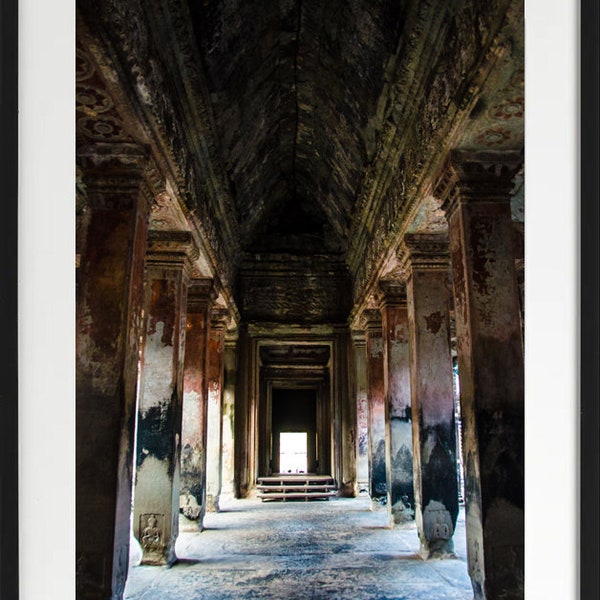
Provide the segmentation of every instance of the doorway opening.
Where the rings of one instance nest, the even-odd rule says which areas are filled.
[[[297,474],[306,473],[308,464],[307,437],[307,432],[280,432],[280,473]]]
[[[269,473],[318,473],[317,426],[317,394],[315,388],[272,388],[271,433],[272,446],[270,452],[270,466]]]

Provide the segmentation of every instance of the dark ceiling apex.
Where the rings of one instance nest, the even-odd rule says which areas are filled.
[[[244,0],[214,1],[188,0],[198,46],[206,75],[218,135],[221,140],[226,167],[232,183],[243,245],[250,250],[265,232],[273,233],[279,225],[281,234],[291,233],[334,238],[336,245],[345,246],[354,202],[367,161],[366,139],[385,80],[385,68],[397,48],[402,26],[403,2],[384,0],[375,2],[357,1],[286,0],[260,2]]]

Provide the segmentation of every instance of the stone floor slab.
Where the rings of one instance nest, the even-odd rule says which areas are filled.
[[[233,500],[227,504],[222,512],[208,514],[205,522],[206,528],[202,533],[184,532],[179,537],[175,548],[179,561],[171,568],[138,566],[141,555],[136,541],[132,546],[129,576],[125,593],[126,600],[328,599],[351,600],[469,600],[473,597],[466,562],[464,515],[461,510],[455,536],[456,559],[423,561],[419,555],[419,542],[415,526],[389,528],[385,512],[371,510],[369,498],[360,497],[353,499],[332,499],[328,501],[265,503],[255,500]]]

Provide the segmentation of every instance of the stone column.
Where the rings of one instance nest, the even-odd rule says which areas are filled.
[[[121,598],[128,571],[135,413],[137,386],[137,368],[143,304],[143,275],[148,222],[150,192],[145,185],[141,168],[112,168],[84,170],[83,181],[86,189],[87,205],[78,230],[79,266],[77,276],[76,399],[76,544],[77,594],[82,597]]]
[[[222,417],[224,358],[225,327],[228,316],[228,310],[221,308],[212,308],[211,313],[211,325],[209,339],[208,370],[208,402],[207,425],[207,478],[206,511],[214,512],[219,510],[218,503],[221,490],[221,479],[222,457],[221,447],[222,433]]]
[[[412,522],[414,518],[414,505],[412,437],[408,314],[405,283],[397,280],[387,280],[379,282],[382,295],[382,319],[384,362],[384,382],[389,414],[390,426],[391,470],[391,492],[392,514],[396,523]]]
[[[357,497],[356,450],[356,432],[357,428],[356,405],[356,399],[352,392],[352,385],[350,372],[352,357],[350,331],[346,325],[336,329],[333,348],[333,366],[334,426],[334,438],[341,440],[334,448],[334,463],[336,472],[332,474],[338,482],[339,492],[340,497]]]
[[[468,556],[470,574],[476,599],[523,598],[524,552],[524,367],[520,325],[518,288],[515,274],[510,206],[511,179],[521,164],[522,156],[500,153],[472,156],[465,153],[453,153],[435,194],[442,200],[449,226],[453,276],[465,465]]]
[[[410,379],[413,427],[415,514],[421,545],[421,554],[426,558],[453,555],[453,535],[458,514],[458,494],[452,363],[450,345],[449,302],[449,258],[447,237],[443,234],[407,234],[404,239],[408,260],[407,268],[408,274],[407,287],[410,340]]]
[[[366,337],[364,331],[352,330],[353,354],[354,395],[357,408],[357,432],[356,453],[358,492],[369,491],[369,416],[367,390],[366,347]]]
[[[253,482],[251,441],[254,436],[251,425],[251,383],[252,379],[251,372],[252,365],[251,354],[251,347],[252,341],[248,333],[248,327],[246,323],[241,323],[238,328],[236,385],[235,394],[235,442],[234,447],[235,461],[235,473],[234,477],[236,498],[244,498],[249,495]]]
[[[187,288],[192,265],[190,258],[192,239],[188,232],[166,231],[152,231],[149,236],[146,272],[146,320],[142,364],[141,385],[138,407],[138,423],[133,521],[134,533],[142,548],[142,564],[162,565],[171,564],[176,560],[174,548],[178,532],[179,506],[179,489],[184,357]]]
[[[236,366],[236,355],[237,335],[227,335],[225,339],[224,354],[224,375],[222,401],[222,462],[220,502],[234,498],[234,448],[235,412]]]
[[[194,279],[188,289],[186,327],[186,340],[184,366],[182,437],[180,495],[180,508],[185,516],[198,524],[194,529],[201,527],[206,505],[206,431],[208,396],[207,384],[208,352],[208,340],[210,324],[210,308],[214,298],[214,288],[212,279]]]
[[[367,393],[369,409],[369,458],[370,480],[370,493],[375,505],[386,506],[391,512],[390,491],[390,450],[388,426],[389,418],[385,396],[382,329],[381,312],[377,309],[368,309],[363,312],[366,336]]]

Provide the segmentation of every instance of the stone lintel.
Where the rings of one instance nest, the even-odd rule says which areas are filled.
[[[510,194],[513,188],[514,178],[523,165],[523,156],[520,152],[508,151],[473,152],[457,150],[452,150],[449,155],[438,179],[434,185],[434,192],[436,196],[442,203],[441,207],[448,219],[460,203],[486,202],[510,202]]]
[[[313,336],[317,338],[329,338],[337,333],[337,326],[330,324],[311,324],[289,323],[284,324],[272,321],[251,321],[247,323],[248,335],[252,338],[260,338],[288,340],[291,338],[297,338],[304,339],[304,336]]]
[[[194,262],[198,257],[198,249],[195,244],[191,233],[187,231],[162,231],[150,230],[148,236],[148,244],[146,258],[147,265],[152,267],[165,268],[181,267],[189,276],[192,272]]]
[[[379,289],[381,293],[381,300],[382,308],[392,307],[397,308],[402,308],[407,306],[406,283],[398,279],[387,279],[379,281]]]
[[[449,243],[448,236],[444,233],[407,233],[404,237],[403,244],[405,265],[409,274],[416,270],[447,270],[450,264]]]

